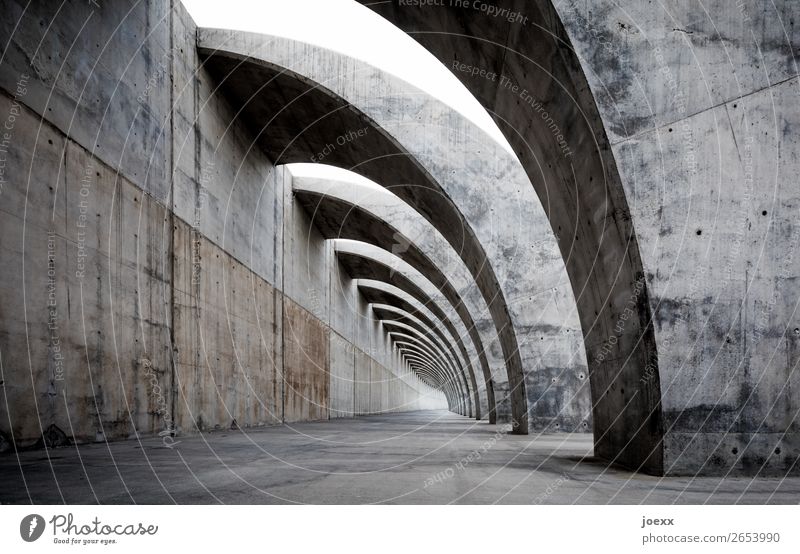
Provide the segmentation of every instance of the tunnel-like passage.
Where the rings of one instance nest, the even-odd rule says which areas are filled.
[[[460,333],[457,327],[459,320],[451,321],[444,312],[435,305],[425,305],[433,299],[426,298],[423,303],[411,294],[391,284],[377,280],[360,278],[356,280],[358,288],[367,300],[375,306],[391,305],[405,314],[409,314],[425,322],[429,328],[436,330],[440,333],[444,342],[449,345],[453,343],[457,344],[463,360],[473,360],[478,358],[476,347],[467,337],[467,333]],[[482,409],[490,423],[495,423],[495,398],[492,386],[492,379],[490,375],[484,393],[479,396],[479,400],[487,402]],[[445,331],[439,331],[440,324]]]
[[[342,129],[369,129],[369,140],[348,142],[324,156],[326,163],[355,171],[387,188],[414,208],[436,227],[459,254],[469,269],[488,306],[498,334],[508,377],[508,392],[515,432],[528,433],[528,419],[523,370],[517,339],[497,276],[474,229],[442,186],[420,161],[367,115],[326,87],[277,63],[272,38],[204,29],[199,36],[198,48],[207,58],[204,63],[232,98],[237,99],[243,118],[251,123],[260,145],[278,163],[303,162],[317,157]]]
[[[405,9],[394,3],[369,4],[373,9],[412,35],[450,68],[488,109],[524,166],[548,216],[562,252],[577,303],[586,346],[592,390],[595,445],[598,456],[653,473],[663,472],[663,432],[658,357],[644,270],[626,196],[597,109],[574,51],[551,2],[532,5],[521,0],[510,0],[502,4],[513,13],[523,13],[538,32],[529,32],[522,23],[500,18],[488,18],[478,10],[451,8]],[[492,79],[473,77],[471,72],[458,72],[459,66],[481,68],[499,77]],[[532,117],[528,98],[547,106],[546,117]],[[505,83],[511,83],[512,93],[504,93]]]
[[[0,294],[0,478],[0,503],[21,498],[20,479],[34,483],[27,500],[87,499],[74,472],[84,451],[97,463],[133,475],[148,499],[161,499],[147,479],[170,491],[177,452],[184,467],[197,464],[215,495],[230,485],[207,461],[239,456],[237,439],[253,435],[257,459],[239,481],[255,490],[279,464],[334,475],[391,474],[363,480],[402,499],[421,490],[439,500],[483,499],[475,466],[435,493],[420,469],[472,458],[473,444],[493,444],[485,470],[514,475],[490,498],[502,501],[546,473],[575,476],[560,498],[681,499],[668,475],[692,474],[682,490],[726,489],[729,481],[703,482],[704,474],[793,474],[799,471],[797,389],[800,334],[797,322],[796,190],[786,185],[797,172],[797,73],[783,40],[765,23],[752,38],[725,21],[719,37],[701,24],[683,34],[629,2],[598,1],[596,11],[577,2],[498,2],[519,21],[464,7],[375,2],[368,7],[416,39],[474,94],[509,141],[511,152],[456,109],[375,66],[319,46],[255,33],[197,27],[180,3],[123,3],[129,12],[66,2],[67,8],[11,0],[0,33],[0,113],[9,114],[0,146],[0,249],[4,274]],[[716,71],[706,93],[665,97],[659,80],[673,74],[676,88],[693,73],[676,39],[699,43],[716,59],[730,46],[732,71]],[[744,40],[762,40],[769,63],[757,60],[767,77],[739,69]],[[626,57],[595,51],[589,27],[601,26]],[[755,477],[751,485],[769,501],[796,493],[796,481],[768,487]],[[281,502],[301,498],[294,471],[267,496]],[[627,470],[666,475],[664,484],[630,478]],[[619,21],[629,11],[643,20],[637,33]],[[142,497],[107,488],[95,500]],[[634,78],[617,75],[625,62],[635,69]],[[181,481],[176,498],[197,495]],[[85,444],[106,444],[102,457]],[[56,473],[71,477],[62,492]],[[737,88],[720,76],[737,75]]]
[[[402,233],[416,231],[421,237],[426,235],[428,231],[421,222],[417,221],[418,216],[405,221],[405,229],[401,230],[359,204],[355,198],[344,194],[350,187],[345,183],[327,183],[323,186],[300,179],[295,181],[294,195],[310,215],[313,222],[327,238],[349,239],[369,243],[391,252],[415,269],[443,294],[459,316],[467,329],[478,353],[484,380],[490,379],[491,375],[483,344],[472,315],[454,286],[437,263],[426,255],[418,244],[421,238],[414,240]],[[469,400],[479,407],[481,403],[477,397],[477,383],[474,370],[471,364],[458,372],[466,374],[474,397]],[[395,204],[390,213],[395,214],[400,210]],[[480,419],[480,410],[475,415]]]

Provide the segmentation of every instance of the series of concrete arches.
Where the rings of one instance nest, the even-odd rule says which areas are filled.
[[[698,459],[709,461],[722,444],[685,414],[697,409],[713,420],[714,407],[679,409],[682,377],[671,371],[670,383],[662,385],[655,325],[662,325],[670,301],[658,277],[661,262],[643,258],[629,198],[634,185],[617,167],[628,163],[607,136],[624,134],[604,100],[607,91],[595,77],[601,71],[571,45],[579,26],[573,17],[569,33],[562,22],[562,13],[548,2],[532,6],[519,0],[502,3],[509,10],[527,14],[524,22],[495,17],[467,8],[368,3],[370,7],[416,39],[456,74],[491,114],[514,150],[513,156],[481,139],[452,113],[443,116],[434,99],[398,98],[410,88],[357,62],[309,45],[251,34],[201,28],[197,45],[213,72],[257,130],[266,126],[287,132],[270,133],[262,145],[278,163],[304,161],[324,150],[324,162],[356,172],[386,188],[431,224],[458,255],[477,291],[475,305],[483,304],[489,317],[476,318],[464,298],[415,239],[351,198],[310,186],[295,193],[332,237],[343,236],[390,252],[399,242],[398,257],[422,274],[446,299],[466,329],[479,360],[451,367],[460,378],[458,410],[481,418],[484,405],[490,417],[513,422],[515,433],[529,433],[548,387],[532,378],[544,364],[535,360],[543,348],[529,340],[532,334],[551,339],[573,323],[581,353],[569,360],[573,367],[583,366],[591,388],[591,412],[596,456],[634,469],[657,474],[679,471],[686,458],[686,440],[706,444]],[[544,238],[557,248],[563,265],[553,272],[570,284],[561,294],[569,308],[558,310],[561,327],[530,321],[537,295],[513,286],[534,263],[523,253],[548,251],[536,241]],[[386,281],[426,302],[425,296],[394,273],[392,260],[379,265],[339,252],[339,260],[363,278]],[[406,113],[419,114],[415,123],[447,117],[447,131],[403,121]],[[331,137],[354,129],[370,139],[331,143]],[[661,347],[673,364],[679,346],[669,338]],[[459,156],[451,153],[452,129],[460,129]],[[503,167],[489,176],[474,168]],[[536,289],[538,279],[527,279],[526,287]],[[664,394],[670,410],[664,421]],[[659,299],[652,298],[652,287],[659,289]],[[495,211],[503,214],[504,222],[497,222]],[[525,196],[533,190],[536,202]],[[525,307],[517,304],[527,294]]]
[[[199,29],[198,46],[206,65],[229,97],[235,98],[241,117],[250,124],[261,145],[278,164],[317,160],[358,173],[391,191],[396,199],[382,210],[360,197],[352,184],[346,186],[296,180],[292,191],[326,238],[337,240],[336,257],[354,278],[385,282],[407,293],[434,312],[462,346],[467,339],[476,357],[462,350],[463,363],[429,360],[446,354],[429,350],[419,337],[407,336],[397,343],[406,354],[413,345],[415,368],[424,354],[429,356],[428,376],[452,374],[448,399],[457,412],[480,418],[513,422],[515,433],[528,433],[529,399],[526,395],[526,374],[536,373],[523,369],[523,356],[541,345],[519,344],[521,312],[506,301],[525,285],[509,280],[509,243],[523,252],[530,252],[520,237],[531,240],[524,230],[536,232],[532,256],[542,251],[542,231],[549,232],[539,211],[539,227],[529,225],[530,213],[508,224],[508,198],[499,197],[496,190],[475,187],[471,180],[507,182],[522,198],[524,178],[514,157],[497,145],[487,144],[485,135],[469,128],[477,147],[471,154],[478,162],[464,164],[448,159],[447,142],[399,140],[397,123],[392,123],[391,96],[371,96],[363,111],[354,97],[340,96],[348,85],[334,77],[307,73],[281,65],[309,58],[293,50],[300,46],[286,40],[249,34]],[[457,255],[473,291],[467,300],[431,256],[437,249],[423,243],[430,233],[410,236],[420,217]],[[489,197],[496,200],[506,227],[497,227],[485,216]],[[331,138],[356,128],[369,140],[335,140]],[[426,109],[455,116],[429,98],[422,99]],[[385,85],[401,92],[409,87],[382,74]],[[516,198],[517,214],[531,206]],[[454,321],[458,321],[466,333],[454,332]],[[405,220],[397,215],[400,204],[406,208]],[[503,175],[488,174],[500,167]],[[475,365],[484,374],[476,376]],[[501,265],[504,279],[496,271]],[[455,317],[443,313],[447,308]],[[570,319],[561,313],[562,322]]]
[[[525,375],[517,331],[496,266],[509,264],[507,259],[498,264],[485,247],[476,225],[461,210],[467,198],[459,198],[443,184],[451,181],[445,152],[418,152],[386,130],[379,118],[388,109],[378,104],[387,97],[375,96],[371,111],[361,110],[353,98],[343,97],[318,75],[301,74],[283,65],[276,39],[245,33],[199,29],[198,46],[206,65],[229,97],[237,99],[240,116],[251,125],[259,143],[277,164],[304,162],[326,150],[325,163],[355,172],[385,187],[430,223],[458,253],[487,305],[502,352],[510,409],[503,419],[514,422],[514,433],[528,433],[528,399],[525,392]],[[599,455],[654,471],[660,471],[660,418],[657,368],[652,379],[642,381],[640,371],[656,358],[645,291],[637,296],[637,316],[617,342],[612,359],[641,361],[588,372],[594,383],[594,420]],[[563,253],[586,329],[597,329],[595,308],[611,299],[623,298],[642,277],[632,225],[621,217],[619,223],[607,224],[606,212],[625,211],[623,195],[613,194],[613,175],[597,187],[540,191],[558,228],[590,215],[600,221],[601,234],[588,233],[598,241],[571,242]],[[444,274],[413,242],[396,228],[384,222],[357,203],[334,193],[296,186],[294,194],[313,213],[315,221],[327,238],[350,239],[360,243],[336,247],[337,257],[354,277],[380,280],[398,286],[427,303],[427,294],[394,269],[398,258],[421,274],[458,314],[468,331],[477,329],[460,296]],[[588,181],[613,171],[593,143],[587,143],[575,175],[586,175]],[[468,386],[474,382],[474,372],[450,385],[449,402],[461,413],[473,414],[472,405],[480,406]],[[411,339],[398,343],[406,348],[416,347],[415,364],[427,353],[429,376],[439,369],[443,377],[447,371],[431,360],[433,353]],[[370,140],[348,141],[327,150],[332,138],[354,129],[363,130]],[[612,382],[629,391],[627,403],[609,399],[608,391]],[[618,311],[612,307],[601,310],[611,322]],[[478,337],[471,337],[478,353],[487,351]],[[575,124],[586,124],[573,104]],[[399,242],[405,245],[397,257],[390,251]],[[544,150],[552,169],[556,153]],[[573,130],[593,137],[590,128]],[[576,191],[592,198],[573,198]],[[536,176],[534,183],[553,182]],[[304,59],[295,52],[286,59]],[[575,210],[592,212],[581,217]],[[484,371],[484,390],[488,372]]]
[[[716,23],[704,6],[686,15],[687,26],[677,26],[675,13],[639,2],[532,2],[504,0],[487,13],[479,2],[442,6],[360,1],[407,33],[446,65],[487,109],[521,161],[555,232],[573,291],[583,335],[592,390],[595,453],[600,457],[635,469],[659,474],[746,471],[797,471],[798,410],[789,390],[797,379],[798,361],[792,336],[794,315],[756,306],[778,297],[796,308],[798,288],[784,277],[797,272],[794,233],[779,234],[795,194],[781,184],[793,170],[782,162],[781,149],[795,150],[797,142],[788,130],[798,117],[787,97],[797,97],[796,40],[783,32],[780,24],[793,10],[786,4],[742,10]],[[779,256],[761,255],[770,243],[781,243],[792,258],[788,263]],[[766,328],[773,337],[784,337],[786,343],[762,341]],[[760,193],[751,185],[754,179],[762,184]],[[765,142],[753,148],[756,134]],[[747,319],[755,309],[759,322]]]
[[[454,412],[492,423],[511,422],[513,433],[592,430],[598,458],[654,474],[800,469],[796,389],[800,331],[797,322],[796,191],[782,183],[797,171],[793,156],[771,154],[797,151],[797,64],[771,28],[762,24],[766,78],[726,50],[740,48],[742,30],[733,22],[724,31],[741,38],[730,46],[698,23],[706,47],[744,77],[715,74],[706,94],[666,99],[662,80],[677,81],[696,45],[634,2],[561,3],[503,0],[491,14],[466,2],[455,6],[362,2],[418,41],[458,77],[492,116],[510,145],[511,153],[453,108],[376,67],[314,45],[251,33],[196,27],[181,7],[150,6],[158,32],[135,63],[135,75],[120,73],[101,46],[68,61],[74,71],[96,57],[85,97],[74,98],[74,82],[44,72],[33,76],[20,118],[46,123],[47,145],[21,124],[20,153],[12,162],[45,175],[41,182],[60,176],[62,158],[70,191],[96,166],[97,198],[148,206],[153,232],[144,239],[123,225],[112,231],[147,248],[148,315],[138,302],[130,316],[141,328],[126,337],[125,384],[107,394],[111,413],[135,396],[144,408],[103,427],[90,363],[72,395],[90,390],[95,402],[78,415],[81,437],[108,432],[120,436],[161,425],[140,382],[140,362],[158,369],[159,386],[186,401],[183,427],[203,430],[191,410],[198,405],[215,426],[244,417],[258,425],[382,411],[389,388],[366,391],[367,408],[330,408],[333,357],[351,372],[382,382],[395,361],[415,371],[424,384],[395,375],[402,399],[434,386]],[[328,278],[293,283],[303,262],[307,270],[346,274],[354,312],[368,323],[335,326]],[[30,66],[27,35],[8,28],[8,59],[1,76],[5,106],[15,104],[16,77]],[[65,223],[82,209],[58,198],[57,186],[44,194],[57,210],[30,211],[38,233],[57,215],[64,245],[75,243],[75,229]],[[45,325],[39,325],[35,352],[42,368],[27,361],[37,393],[60,390],[51,375],[53,356]],[[312,162],[344,169],[378,186],[290,175],[291,164]],[[120,268],[130,260],[97,237],[111,229],[99,208],[95,230],[98,283],[104,279],[103,264]],[[137,84],[161,54],[170,85],[137,96]],[[222,353],[207,367],[191,357],[207,334]],[[54,52],[84,30],[70,17],[61,32],[48,37]],[[107,346],[100,328],[95,342],[74,336],[75,352],[92,348],[101,367]],[[296,261],[294,242],[306,221],[317,243]],[[225,291],[227,271],[252,278],[252,303],[240,300],[245,277]],[[626,32],[625,40],[611,40],[626,56],[595,49],[596,38]],[[37,441],[36,430],[19,416],[8,434]],[[3,410],[24,415],[36,407],[20,394]],[[109,292],[97,288],[96,320],[106,318]],[[48,420],[63,422],[70,412],[65,390],[65,407],[48,407]],[[775,181],[773,188],[753,186],[753,166]],[[321,313],[301,292],[303,285],[323,296]],[[96,105],[122,114],[94,125]],[[120,25],[106,12],[100,29],[113,37]],[[151,15],[146,9],[125,25],[149,28]],[[194,265],[202,256],[211,260],[202,279],[194,281]],[[269,402],[259,407],[249,395],[254,389],[269,391]],[[313,372],[303,363],[303,340],[314,350]],[[239,214],[252,215],[250,250]],[[62,296],[82,285],[70,277],[59,284]],[[138,267],[126,283],[140,297]],[[142,353],[146,329],[159,349]],[[260,181],[262,190],[250,196],[240,188]],[[109,101],[103,80],[120,82]],[[36,276],[22,274],[19,287],[36,284]],[[30,16],[20,29],[37,29],[37,17]],[[356,403],[353,389],[337,392]]]

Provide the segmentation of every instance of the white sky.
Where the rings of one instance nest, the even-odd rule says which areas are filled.
[[[280,36],[318,45],[364,61],[404,80],[444,102],[472,121],[508,150],[512,150],[488,113],[454,75],[431,54],[410,37],[367,8],[351,0],[181,0],[198,26],[239,30]],[[316,172],[313,168],[304,171]]]
[[[388,190],[371,180],[358,174],[345,169],[329,165],[310,163],[294,163],[287,166],[292,175],[299,177],[321,178],[338,181],[350,182],[363,185],[371,189],[389,192]]]

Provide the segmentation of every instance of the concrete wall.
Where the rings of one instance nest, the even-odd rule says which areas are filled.
[[[25,447],[45,438],[50,444],[120,438],[167,431],[182,433],[404,409],[442,407],[443,397],[409,373],[375,329],[359,330],[363,318],[340,307],[338,318],[330,318],[332,302],[358,307],[358,289],[332,290],[336,266],[331,246],[302,225],[304,213],[291,199],[291,176],[252,145],[252,137],[234,118],[234,111],[199,64],[195,49],[195,26],[179,3],[72,4],[64,7],[9,2],[0,33],[8,47],[0,67],[0,111],[6,121],[0,201],[0,250],[3,285],[0,289],[1,433]],[[366,405],[358,393],[359,358],[368,369],[366,387],[377,377],[378,403]]]
[[[557,10],[586,69],[621,175],[639,240],[654,319],[663,399],[666,471],[676,473],[742,471],[800,471],[800,422],[797,390],[800,385],[800,322],[797,315],[800,271],[797,174],[800,167],[800,87],[797,59],[800,49],[799,12],[797,2],[683,2],[678,10],[665,5],[600,0],[591,6],[575,1],[556,2]]]

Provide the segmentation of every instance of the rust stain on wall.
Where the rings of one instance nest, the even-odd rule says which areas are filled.
[[[329,330],[321,321],[289,299],[284,299],[284,352],[285,374],[285,422],[295,421],[328,419],[330,375]]]

